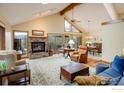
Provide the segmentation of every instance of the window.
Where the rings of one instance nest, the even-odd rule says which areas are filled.
[[[75,29],[76,28],[72,26],[69,22],[65,20],[64,25],[65,23],[65,32],[79,32],[79,31]]]
[[[12,49],[11,46],[11,41],[12,37],[11,36],[11,32],[6,32],[6,48],[7,50]]]
[[[21,57],[27,57],[28,51],[28,32],[26,31],[14,31],[14,49],[21,52],[22,53]]]
[[[72,31],[72,27],[70,23],[65,20],[65,31],[67,32],[71,32]]]

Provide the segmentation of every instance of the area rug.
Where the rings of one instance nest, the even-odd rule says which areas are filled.
[[[92,58],[88,58],[88,60],[87,65],[88,65],[95,68],[97,63],[97,60],[96,60]]]
[[[60,67],[63,66],[73,63],[73,62],[67,59],[66,59],[61,55],[54,55],[56,56],[42,58],[38,59],[30,60],[28,60],[29,66],[31,70],[31,85],[64,85],[64,84],[68,82],[64,80],[65,79],[60,80]],[[91,66],[90,69],[90,74],[94,74],[94,70]]]

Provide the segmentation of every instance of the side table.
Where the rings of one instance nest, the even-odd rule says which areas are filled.
[[[30,84],[30,74],[28,78],[26,75],[26,71],[30,69],[27,69],[27,66],[25,65],[20,65],[22,66],[18,66],[14,69],[16,70],[10,70],[3,72],[0,73],[0,83],[1,81],[0,85],[4,85],[4,82],[2,82],[4,77],[6,77],[6,79],[7,79],[8,76],[21,73],[24,72],[24,77],[22,81],[22,79],[18,80],[15,80],[15,82],[8,82],[9,85],[21,85],[22,84],[27,85],[27,83]],[[6,81],[7,81],[7,80],[6,80]]]

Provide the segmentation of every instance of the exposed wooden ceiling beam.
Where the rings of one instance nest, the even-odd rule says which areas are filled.
[[[82,3],[71,3],[70,5],[65,8],[61,11],[60,10],[60,15],[62,15],[66,13],[68,11],[69,11],[75,7],[81,4]]]
[[[124,18],[124,13],[119,13],[119,18],[122,19]]]
[[[111,20],[119,19],[119,16],[115,8],[114,4],[110,3],[105,3],[103,4],[111,18],[113,19]]]
[[[75,30],[76,29],[81,33],[85,32],[85,30],[80,26],[76,23],[71,21],[71,19],[65,15],[63,15],[66,21],[68,21],[74,28],[75,26]]]
[[[104,22],[100,25],[106,25],[119,23],[124,22],[124,19],[115,19],[117,20],[106,21],[108,22]]]

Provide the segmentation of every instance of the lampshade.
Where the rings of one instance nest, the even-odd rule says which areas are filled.
[[[72,40],[69,40],[68,44],[74,44],[76,43]]]

